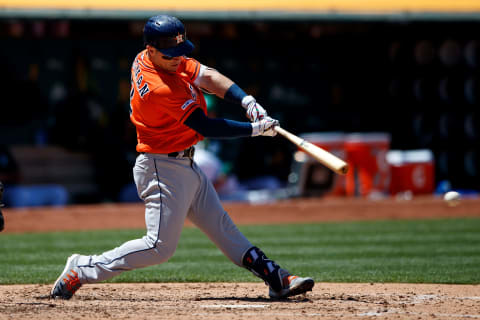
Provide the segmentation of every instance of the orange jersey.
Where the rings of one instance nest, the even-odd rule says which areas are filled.
[[[164,71],[154,67],[145,50],[137,55],[132,66],[131,75],[132,88],[130,95],[131,120],[136,127],[137,133],[137,145],[136,150],[140,152],[157,153],[168,153],[183,150],[204,139],[201,135],[183,123],[195,109],[200,108],[206,113],[206,103],[202,93],[194,83],[199,73],[201,64],[194,59],[183,57],[176,72]]]

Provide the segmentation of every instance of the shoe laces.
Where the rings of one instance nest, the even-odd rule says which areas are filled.
[[[79,289],[81,285],[80,281],[78,277],[78,273],[71,269],[70,271],[63,280],[64,283],[67,290],[73,294],[74,293]]]

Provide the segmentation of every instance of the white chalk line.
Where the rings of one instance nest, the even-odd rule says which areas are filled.
[[[381,316],[385,316],[395,314],[403,315],[424,316],[430,317],[434,316],[434,317],[457,318],[465,318],[480,319],[480,315],[458,314],[435,313],[409,312],[390,310],[389,310],[384,312],[372,311],[358,314],[356,315],[362,317]]]
[[[445,318],[479,319],[480,319],[480,315],[460,314],[434,313],[428,312],[429,313],[415,312],[408,312],[391,309],[383,312],[375,311],[369,311],[361,313],[354,314],[355,317],[371,317],[373,316],[378,317],[392,315],[405,315],[434,317]],[[244,304],[238,305],[225,305],[202,305],[201,308],[228,309],[261,309],[269,307],[268,305],[248,305]],[[323,313],[301,313],[300,315],[301,317],[336,316],[345,316],[345,313],[336,313],[334,314],[327,312]],[[297,311],[293,311],[291,312],[272,312],[262,313],[262,316],[292,316],[299,315]],[[194,315],[200,316],[201,315],[209,315],[209,313],[195,313]],[[258,315],[257,313],[253,313],[250,315]],[[242,315],[248,315],[246,312]]]
[[[268,307],[268,305],[252,304],[216,304],[212,305],[201,305],[202,308],[222,308],[241,309],[249,309],[264,308]]]
[[[418,295],[414,296],[414,300],[418,300],[420,301],[424,300],[443,299],[448,299],[467,300],[480,300],[480,296],[476,296],[456,297],[450,297],[438,295],[428,294],[424,294],[426,295]]]
[[[385,316],[395,314],[402,315],[425,316],[431,317],[432,316],[443,318],[479,319],[480,319],[480,315],[476,314],[459,314],[437,313],[427,313],[403,311],[392,309],[390,309],[383,312],[375,311],[368,311],[355,314],[355,316],[360,317]],[[202,308],[223,309],[264,309],[270,307],[269,305],[261,304],[217,304],[213,305],[201,305]],[[412,300],[417,303],[430,300],[444,299],[444,297],[437,295],[417,295]],[[333,316],[339,316],[346,315],[342,313],[334,314],[326,312],[327,313],[302,313],[301,316],[304,317]],[[261,313],[265,316],[293,316],[298,314],[295,310],[291,312],[280,312],[282,313],[273,312]],[[480,300],[480,296],[472,296],[468,297],[450,297],[450,299],[467,300]],[[195,313],[195,315],[210,315],[207,313]],[[255,316],[259,314],[251,314]]]
[[[475,300],[480,300],[480,296],[455,297],[451,297],[435,295],[418,295],[413,297],[413,299],[411,299],[411,302],[416,303],[421,303],[426,301],[443,300],[453,299],[454,300],[472,300],[477,301]]]
[[[409,315],[417,317],[422,316],[429,318],[433,316],[435,317],[451,319],[455,318],[468,319],[480,319],[480,315],[469,315],[451,314],[429,313],[401,312],[381,312],[373,311],[371,312],[367,312],[360,314],[332,313],[327,312],[323,313],[303,313],[299,314],[298,312],[283,312],[249,313],[242,313],[243,316],[267,316],[290,317],[304,318],[311,317],[323,317],[327,318],[334,317],[350,317],[348,318],[357,317],[376,317],[396,315]],[[212,313],[195,313],[191,316],[212,316]]]

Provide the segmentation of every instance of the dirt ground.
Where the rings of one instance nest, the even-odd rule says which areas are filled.
[[[263,283],[163,283],[161,284],[106,284],[86,285],[79,290],[74,298],[68,301],[47,299],[44,294],[51,288],[45,285],[11,286],[0,286],[0,319],[226,319],[393,319],[445,319],[480,318],[480,287],[460,285],[392,284],[353,284],[319,283],[305,296],[299,296],[278,302],[267,298],[266,287]]]
[[[146,283],[142,284],[96,284],[84,285],[70,301],[48,299],[46,295],[50,289],[50,285],[0,285],[0,319],[113,319],[323,319],[461,319],[480,318],[480,285],[394,284],[365,283],[359,284],[316,283],[313,291],[303,295],[279,301],[269,299],[267,287],[262,283],[165,283],[155,284]],[[390,199],[371,201],[359,199],[298,199],[260,205],[251,205],[235,203],[225,204],[225,208],[237,224],[260,224],[377,219],[410,219],[468,217],[480,217],[480,199],[465,199],[457,207],[450,207],[436,197],[421,197],[408,201]],[[138,228],[144,228],[142,204],[120,205],[109,204],[96,206],[73,206],[65,208],[5,209],[6,233],[36,232],[70,230]]]
[[[224,207],[236,224],[270,224],[368,220],[385,219],[415,219],[461,217],[480,217],[480,198],[465,198],[458,206],[452,207],[439,198],[433,197],[416,197],[412,200],[399,200],[392,198],[374,201],[355,198],[294,199],[265,204],[225,203]],[[5,233],[39,232],[77,230],[116,229],[145,228],[143,203],[131,204],[76,205],[56,208],[3,209],[6,221]],[[192,225],[186,220],[186,226]]]

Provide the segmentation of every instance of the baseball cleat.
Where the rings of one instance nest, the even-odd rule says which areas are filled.
[[[70,299],[74,294],[81,286],[80,281],[78,277],[78,269],[76,272],[76,261],[80,255],[74,254],[69,257],[66,263],[65,267],[63,271],[54,284],[50,294],[52,298]]]
[[[270,298],[279,299],[285,298],[305,293],[308,291],[312,291],[314,284],[314,279],[307,277],[304,278],[292,275],[288,271],[284,269],[280,269],[279,272],[280,275],[283,280],[283,288],[279,291],[273,290],[270,286],[269,293]]]

